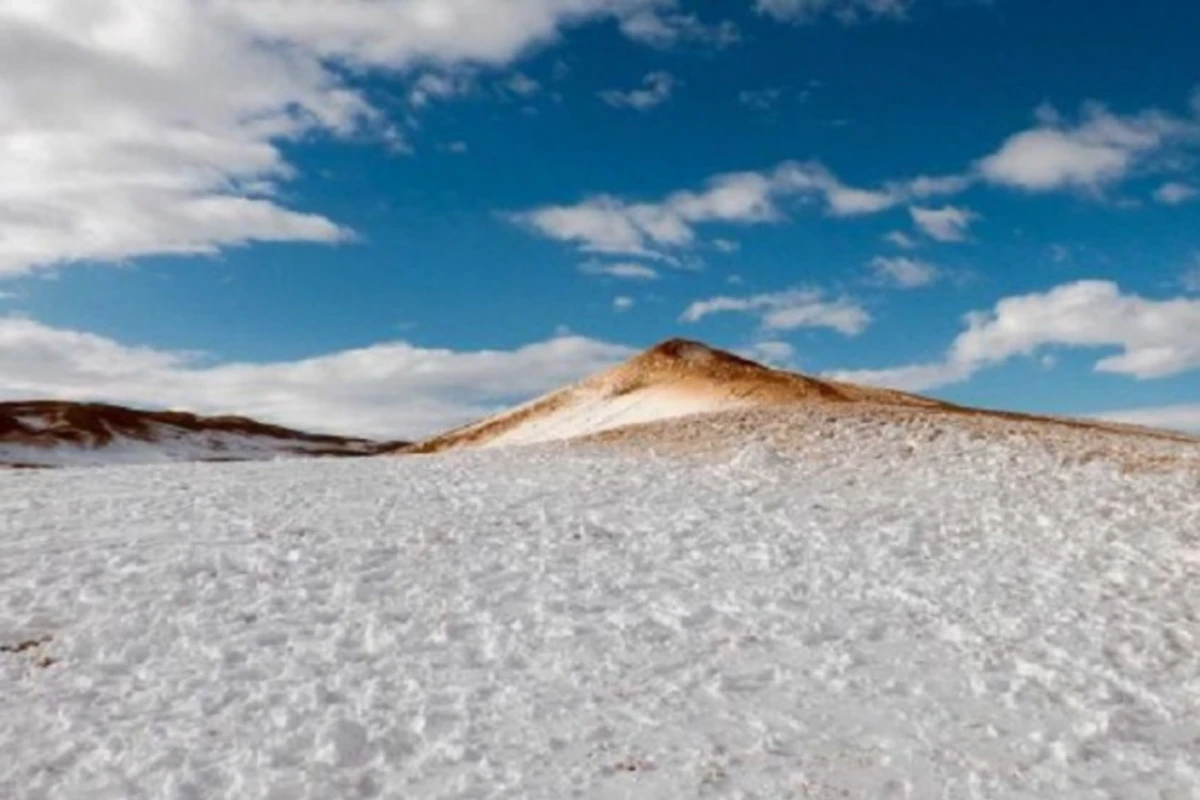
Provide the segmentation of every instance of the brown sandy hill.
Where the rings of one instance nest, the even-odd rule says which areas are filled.
[[[733,409],[788,406],[801,403],[840,404],[866,403],[927,409],[950,408],[939,401],[895,391],[856,386],[774,369],[688,339],[672,339],[649,349],[625,363],[509,411],[451,431],[408,447],[405,452],[430,453],[459,448],[532,443],[588,436],[625,426]]]
[[[394,449],[404,443],[380,443],[359,439],[307,433],[238,416],[207,417],[183,412],[141,410],[107,404],[60,401],[23,401],[0,403],[0,465],[51,465],[76,461],[82,456],[88,463],[102,463],[104,451],[135,447],[146,454],[159,454],[163,460],[247,460],[284,455],[333,456],[367,456]]]
[[[923,435],[956,430],[987,439],[1026,437],[1091,457],[1098,454],[1119,454],[1119,458],[1147,463],[1176,456],[1158,454],[1160,449],[1200,456],[1200,439],[1180,433],[1083,420],[968,408],[911,394],[820,379],[771,368],[697,342],[673,339],[650,349],[623,364],[511,410],[404,448],[400,452],[431,453],[449,450],[572,440],[581,443],[666,447],[693,451],[733,445],[769,430],[773,442],[799,444],[814,431],[830,425],[862,431],[873,430],[882,425],[921,429]]]

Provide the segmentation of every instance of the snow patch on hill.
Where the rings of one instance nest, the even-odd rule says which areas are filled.
[[[631,425],[733,409],[745,405],[735,398],[709,393],[689,392],[667,387],[648,387],[614,397],[598,391],[582,391],[575,395],[571,402],[539,416],[532,416],[521,424],[503,432],[483,443],[483,447],[526,445],[576,438]]]

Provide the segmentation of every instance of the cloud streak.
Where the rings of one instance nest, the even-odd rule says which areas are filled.
[[[626,108],[641,111],[647,111],[668,101],[679,85],[678,80],[668,72],[658,71],[647,74],[643,79],[640,88],[627,91],[609,90],[599,93],[600,98],[607,104],[616,108]]]
[[[872,320],[869,313],[850,298],[826,299],[819,290],[788,290],[742,297],[720,296],[693,302],[680,317],[680,322],[695,323],[713,314],[730,313],[752,314],[757,317],[763,331],[787,331],[805,328],[828,328],[847,336],[855,336],[866,330]]]
[[[630,202],[611,195],[595,195],[573,205],[551,205],[510,215],[510,219],[547,238],[574,245],[585,252],[634,255],[671,259],[671,252],[692,247],[697,241],[696,226],[711,223],[757,225],[778,222],[786,217],[780,205],[786,200],[819,202],[828,216],[844,218],[873,214],[893,208],[918,195],[927,196],[938,191],[959,191],[961,182],[921,178],[870,189],[848,186],[819,162],[786,162],[770,170],[727,173],[711,177],[700,190],[680,190],[654,202]]]
[[[848,25],[867,19],[887,18],[903,19],[915,0],[755,0],[755,7],[758,12],[781,21],[796,23],[810,23],[827,14],[833,16]]]

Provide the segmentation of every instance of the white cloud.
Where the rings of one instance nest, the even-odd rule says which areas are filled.
[[[552,239],[576,243],[587,252],[620,253],[646,256],[661,255],[661,249],[690,246],[695,240],[694,224],[717,221],[749,224],[775,219],[776,212],[771,200],[771,185],[767,179],[756,173],[733,173],[713,178],[703,192],[677,192],[659,203],[628,203],[609,196],[594,197],[573,206],[551,206],[515,215],[513,219]]]
[[[651,256],[650,243],[681,245],[691,241],[693,233],[688,225],[676,215],[666,219],[674,222],[671,230],[664,226],[651,224],[638,209],[647,207],[628,205],[613,197],[598,196],[573,206],[551,206],[511,216],[513,220],[527,225],[534,230],[546,236],[560,241],[577,243],[585,252],[620,253]]]
[[[296,174],[279,146],[314,135],[347,136],[368,128],[395,149],[404,149],[403,138],[344,76],[382,69],[402,77],[418,66],[435,75],[451,74],[456,68],[503,66],[536,45],[551,42],[564,28],[602,18],[621,19],[659,4],[653,0],[524,0],[504,3],[457,0],[41,0],[0,3],[0,258],[0,275],[76,261],[118,261],[151,254],[201,254],[258,241],[340,242],[349,233],[322,215],[291,209],[280,197],[279,185]],[[417,102],[428,102],[439,89],[427,80]]]
[[[440,149],[445,152],[458,155],[466,154],[469,150],[467,143],[462,141],[453,141],[440,146]]]
[[[741,42],[741,33],[733,22],[726,20],[711,24],[704,23],[696,15],[661,9],[648,8],[642,11],[626,15],[621,22],[621,30],[628,38],[654,47],[667,48],[687,43],[691,43],[721,49]]]
[[[760,110],[768,110],[774,107],[781,99],[784,91],[780,88],[763,88],[763,89],[739,91],[738,102],[743,105]]]
[[[916,207],[911,208],[910,212],[914,222],[929,237],[942,242],[957,242],[965,240],[969,226],[978,216],[969,210],[952,206],[946,206],[940,209]]]
[[[1012,135],[996,152],[980,161],[978,167],[981,175],[990,182],[1034,192],[1070,189],[1094,191],[1124,178],[1140,163],[1175,143],[1195,138],[1200,130],[1196,122],[1177,118],[1153,109],[1130,116],[1117,115],[1094,103],[1085,108],[1082,120],[1075,126],[1066,125],[1060,115],[1051,108],[1040,109],[1038,127]]]
[[[1195,258],[1195,265],[1185,271],[1181,278],[1180,283],[1185,290],[1192,293],[1200,293],[1200,253]]]
[[[973,176],[962,174],[930,176],[922,175],[899,184],[900,193],[908,197],[919,199],[925,199],[933,197],[958,194],[971,187],[975,180]]]
[[[745,358],[776,367],[788,367],[794,362],[796,351],[793,345],[786,342],[777,340],[765,340],[756,342],[737,352]]]
[[[472,72],[461,71],[457,72],[428,72],[421,75],[413,81],[408,93],[408,102],[414,109],[423,109],[435,101],[443,101],[471,94],[475,89],[475,76]]]
[[[869,264],[873,272],[872,280],[881,285],[888,285],[903,289],[917,288],[931,284],[940,277],[940,270],[925,261],[904,257],[885,257],[881,256],[873,259]]]
[[[649,281],[657,280],[661,277],[656,270],[640,263],[630,262],[607,263],[596,261],[591,261],[580,265],[579,270],[585,274],[596,275],[605,275],[611,277],[628,280]]]
[[[892,231],[885,235],[884,240],[902,249],[913,249],[918,246],[917,242],[907,234],[901,231]]]
[[[642,88],[634,89],[629,91],[609,90],[599,93],[600,98],[609,105],[618,108],[629,108],[641,111],[647,111],[666,102],[679,85],[678,79],[666,71],[656,71],[648,74],[642,79]]]
[[[538,93],[541,89],[541,84],[522,72],[516,72],[505,81],[503,85],[505,89],[521,97],[529,97]]]
[[[728,254],[737,252],[741,247],[740,243],[734,240],[720,238],[713,240],[712,244],[719,252]]]
[[[991,312],[975,312],[965,316],[966,329],[957,337],[942,360],[885,370],[844,372],[837,375],[844,380],[918,391],[967,380],[980,370],[1019,356],[1033,356],[1041,347],[1120,348],[1121,352],[1098,360],[1096,371],[1148,379],[1164,377],[1200,368],[1200,301],[1181,298],[1157,301],[1122,293],[1115,283],[1104,281],[1082,281],[1059,286],[1049,291],[1002,299]]]
[[[848,336],[858,335],[868,327],[872,318],[865,310],[851,299],[826,300],[821,292],[814,290],[788,290],[780,292],[741,297],[721,296],[695,302],[687,308],[680,318],[682,322],[695,323],[710,315],[720,313],[751,313],[758,317],[763,330],[787,331],[802,328],[829,328]]]
[[[831,213],[837,216],[856,216],[877,213],[894,207],[899,201],[897,196],[886,190],[867,190],[837,185],[826,188],[826,196]]]
[[[882,17],[903,18],[915,0],[756,0],[755,7],[758,12],[782,21],[805,23],[813,21],[824,14],[831,14],[846,23],[852,23],[867,18],[877,18]]]
[[[635,303],[634,299],[626,296],[619,296],[613,299],[613,310],[619,313],[629,311],[634,307]]]
[[[608,195],[594,196],[572,206],[549,206],[511,215],[511,219],[549,238],[578,245],[584,252],[619,253],[661,258],[668,257],[665,251],[693,246],[696,241],[695,225],[718,222],[748,225],[775,222],[784,217],[776,202],[787,197],[822,200],[827,215],[845,217],[876,213],[897,206],[907,198],[905,184],[896,184],[884,189],[863,189],[847,186],[820,163],[786,162],[769,171],[729,173],[712,177],[701,191],[678,191],[656,202],[631,203]]]
[[[514,400],[536,395],[604,368],[633,354],[629,348],[568,334],[513,350],[458,351],[422,348],[403,342],[392,342],[291,362],[205,366],[189,355],[129,346],[92,334],[50,327],[20,317],[0,317],[0,397],[7,399],[52,398],[102,401],[146,407],[168,407],[210,414],[240,414],[297,428],[387,438],[414,438],[487,415]]]
[[[1108,412],[1093,415],[1094,418],[1107,421],[1151,427],[1200,432],[1200,404],[1189,405],[1179,405]]]
[[[1165,205],[1180,205],[1196,197],[1198,193],[1196,189],[1186,184],[1178,182],[1168,182],[1159,187],[1154,194],[1154,199],[1158,202]]]

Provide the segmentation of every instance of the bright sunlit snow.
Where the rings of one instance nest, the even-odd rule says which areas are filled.
[[[17,464],[40,467],[101,466],[128,464],[158,464],[185,461],[286,459],[304,457],[305,453],[331,449],[330,443],[220,431],[178,431],[161,425],[150,440],[144,440],[118,435],[102,446],[86,444],[60,443],[51,447],[22,446],[18,444],[0,443],[0,464]],[[353,446],[347,445],[341,449],[353,453]]]
[[[626,426],[687,416],[733,409],[748,404],[719,394],[691,393],[657,387],[649,387],[613,397],[598,392],[582,393],[560,408],[553,409],[543,416],[532,417],[484,444],[485,447],[526,445],[581,437]],[[526,407],[518,407],[507,415],[517,415]]]
[[[913,452],[900,432],[850,445],[836,437],[802,452],[778,453],[760,443],[708,463],[543,448],[393,459],[131,467],[4,475],[0,500],[0,798],[617,798],[749,797],[1023,798],[1192,797],[1200,784],[1200,500],[1194,475],[1126,474],[1103,462],[1068,467],[1032,446],[1019,450],[950,433]]]

